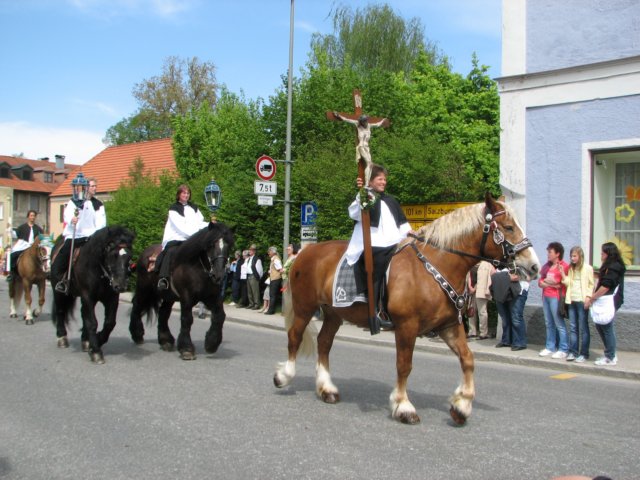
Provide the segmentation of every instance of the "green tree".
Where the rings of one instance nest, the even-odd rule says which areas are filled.
[[[370,5],[362,9],[358,8],[354,12],[350,7],[342,6],[335,7],[331,13],[333,24],[333,33],[327,35],[315,34],[311,40],[312,59],[315,63],[319,63],[319,58],[323,53],[328,57],[330,68],[339,68],[346,67],[364,72],[375,70],[410,73],[413,67],[413,63],[420,52],[428,52],[434,63],[441,61],[442,57],[434,43],[425,40],[424,28],[417,16],[407,21],[399,15],[388,5],[383,5]]]
[[[109,145],[120,145],[137,141],[167,138],[173,134],[173,120],[177,117],[186,115],[202,106],[213,108],[217,100],[216,91],[218,87],[215,75],[215,65],[210,62],[200,62],[197,57],[185,59],[172,56],[166,58],[161,75],[145,79],[134,86],[132,94],[139,104],[139,108],[137,112],[108,129],[103,141]]]

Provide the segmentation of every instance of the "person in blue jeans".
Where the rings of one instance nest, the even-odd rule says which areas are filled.
[[[601,248],[601,259],[602,263],[600,267],[598,283],[592,296],[586,300],[585,305],[588,309],[594,301],[598,298],[605,295],[615,295],[614,300],[615,309],[618,310],[623,303],[624,291],[624,276],[626,268],[616,245],[612,242],[605,242]],[[602,366],[616,366],[618,359],[616,353],[616,336],[614,327],[615,317],[607,325],[595,324],[596,329],[604,345],[604,356],[595,360],[595,365]]]
[[[539,352],[539,356],[550,356],[555,359],[566,359],[568,355],[568,339],[566,327],[564,320],[558,313],[558,305],[560,296],[564,290],[561,268],[566,276],[568,269],[568,264],[562,260],[564,248],[560,242],[551,242],[547,248],[548,261],[541,269],[538,284],[542,291],[543,308],[546,330],[546,337],[545,348]]]
[[[520,293],[516,298],[503,302],[496,301],[496,307],[501,318],[503,327],[501,340],[496,344],[496,348],[498,348],[510,346],[512,351],[518,351],[526,349],[527,345],[526,327],[526,323],[524,319],[524,309],[528,295],[529,282],[521,279],[517,274],[510,274],[510,278],[511,282],[520,282]]]
[[[591,298],[594,284],[594,278],[593,267],[584,261],[584,252],[580,246],[574,246],[570,251],[570,267],[567,275],[563,275],[562,282],[566,288],[565,300],[569,316],[570,329],[569,344],[569,353],[566,360],[582,363],[589,359],[590,335],[587,311],[585,307],[586,300]]]

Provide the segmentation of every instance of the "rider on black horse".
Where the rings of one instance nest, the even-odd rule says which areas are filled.
[[[81,210],[79,210],[73,200],[69,200],[64,211],[64,217],[65,227],[63,233],[64,243],[58,252],[51,266],[51,279],[62,278],[54,287],[57,292],[67,294],[69,289],[69,281],[67,275],[70,259],[72,238],[75,250],[86,243],[95,232],[107,225],[106,213],[102,202],[94,197],[97,187],[97,180],[93,178],[88,178],[89,183],[85,201]]]
[[[187,185],[183,184],[178,187],[176,195],[176,202],[170,206],[164,232],[162,243],[162,251],[156,260],[156,269],[160,269],[160,277],[157,287],[160,290],[168,290],[172,252],[172,248],[181,244],[195,233],[208,226],[202,214],[196,206],[190,202],[191,194],[191,190]]]

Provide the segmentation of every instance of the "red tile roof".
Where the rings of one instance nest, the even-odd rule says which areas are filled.
[[[0,155],[0,164],[5,163],[12,167],[28,166],[32,168],[35,175],[38,172],[49,172],[53,174],[62,174],[73,171],[78,166],[70,165],[65,165],[65,169],[57,169],[55,162],[51,162],[44,160],[34,160],[18,157]],[[38,180],[25,180],[19,179],[12,173],[11,178],[0,178],[0,186],[12,188],[13,190],[44,193],[50,193],[56,190],[60,183],[48,183]]]
[[[83,165],[80,170],[87,177],[95,177],[98,181],[97,193],[108,193],[113,192],[119,188],[122,182],[129,178],[129,172],[136,159],[141,158],[144,165],[144,170],[156,175],[166,171],[174,173],[176,170],[171,138],[141,142],[117,146],[108,147]],[[51,197],[68,196],[72,195],[71,181],[75,178],[75,174],[69,176],[51,195]]]

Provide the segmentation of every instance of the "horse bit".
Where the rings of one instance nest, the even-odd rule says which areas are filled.
[[[493,214],[485,209],[483,232],[480,248],[480,256],[454,249],[443,247],[438,247],[431,243],[427,239],[427,243],[433,247],[441,249],[455,254],[489,262],[495,267],[507,266],[510,273],[515,273],[517,268],[515,264],[515,257],[521,251],[533,245],[526,236],[520,242],[515,245],[508,241],[501,230],[499,230],[495,218],[505,214],[505,210],[499,211]],[[417,248],[414,241],[402,246],[395,252],[397,253],[408,245],[412,247],[418,258],[424,265],[427,271],[431,274],[442,289],[443,289],[458,311],[458,322],[462,324],[462,312],[467,300],[467,290],[461,296],[443,276],[427,259]],[[502,259],[499,260],[487,258],[485,252],[486,243],[490,232],[493,232],[493,239],[494,243],[502,248]]]

